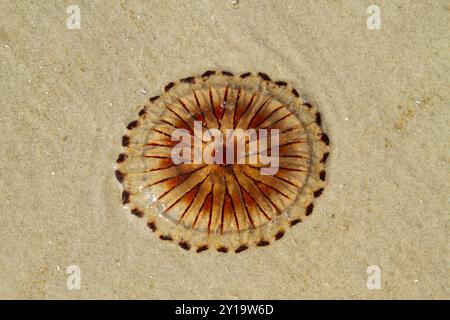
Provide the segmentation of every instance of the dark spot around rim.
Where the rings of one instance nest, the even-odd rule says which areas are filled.
[[[295,96],[298,98],[299,96],[299,94],[297,90],[293,88],[292,91],[292,92],[294,95]]]
[[[128,130],[130,130],[136,127],[137,127],[138,123],[138,122],[139,121],[135,120],[131,122],[130,122],[127,127]]]
[[[306,215],[308,216],[312,213],[314,205],[312,204],[314,203],[312,203],[308,205],[306,209]]]
[[[135,208],[134,207],[131,211],[131,215],[132,214],[138,217],[142,217],[144,214],[144,212],[139,209]]]
[[[203,246],[198,247],[196,251],[198,253],[208,250],[208,246],[207,245],[203,245]]]
[[[328,152],[324,153],[324,154],[321,160],[321,163],[326,163],[327,159],[329,155],[329,152]]]
[[[126,135],[122,137],[122,145],[123,147],[127,147],[129,144],[130,140],[129,136]]]
[[[258,246],[263,247],[261,246],[266,246],[270,245],[270,242],[265,240],[262,240],[258,242],[257,245]]]
[[[216,249],[217,251],[223,253],[227,253],[228,252],[228,248],[224,247],[220,247]]]
[[[202,77],[208,77],[215,74],[215,71],[212,71],[211,70],[204,72],[202,75]]]
[[[316,113],[316,119],[315,121],[320,127],[321,123],[321,116],[319,112]]]
[[[157,228],[154,222],[153,221],[149,221],[148,223],[147,221],[147,225],[154,233],[157,229]]]
[[[150,98],[149,101],[152,102],[156,101],[160,96],[154,96]]]
[[[234,74],[230,72],[226,71],[222,71],[222,74],[225,76],[234,76]]]
[[[290,225],[293,226],[301,222],[301,219],[296,219],[291,221]]]
[[[122,203],[125,204],[129,203],[130,199],[128,198],[130,198],[130,194],[129,191],[125,190],[122,193]]]
[[[174,82],[171,82],[164,87],[164,91],[166,91],[166,92],[170,90],[175,84]]]
[[[246,78],[250,76],[252,74],[249,72],[245,73],[244,73],[239,76],[242,78]]]
[[[322,188],[319,189],[314,192],[314,197],[319,197],[322,193],[324,189]]]
[[[171,236],[169,235],[160,235],[159,239],[165,241],[171,241],[173,240]]]
[[[183,83],[193,83],[195,79],[194,77],[189,77],[179,80]]]
[[[321,139],[326,145],[329,145],[329,136],[328,138],[327,134],[323,133],[322,132]]]
[[[126,159],[126,155],[125,153],[121,153],[118,157],[116,161],[117,163],[121,163],[122,162]]]
[[[259,77],[266,81],[271,81],[270,77],[266,74],[261,72],[259,72],[258,75]]]
[[[306,108],[311,109],[312,107],[313,106],[309,103],[304,103],[303,106],[308,107]]]
[[[275,82],[276,85],[280,87],[288,86],[287,85],[287,83],[283,81],[279,81]]]
[[[285,232],[284,230],[280,230],[275,236],[275,239],[278,240],[282,238],[284,236]]]
[[[190,244],[188,242],[182,241],[184,242],[179,242],[178,244],[182,249],[186,250],[190,250]]]
[[[124,175],[125,176],[120,170],[116,170],[115,173],[116,178],[118,181],[118,182],[122,183],[124,179]]]
[[[321,180],[324,181],[325,181],[326,173],[324,170],[320,172],[319,175]]]
[[[145,109],[141,109],[138,114],[138,115],[142,117],[142,115],[143,117],[146,113]]]
[[[244,251],[248,249],[248,246],[244,245],[242,245],[235,250],[235,253],[239,253]]]

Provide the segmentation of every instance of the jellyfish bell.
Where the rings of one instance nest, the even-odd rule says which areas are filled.
[[[313,200],[322,194],[325,186],[325,171],[329,150],[330,139],[322,130],[321,116],[316,107],[302,99],[298,91],[285,81],[273,81],[264,73],[246,73],[236,76],[229,72],[207,71],[200,76],[184,78],[168,84],[161,95],[152,97],[139,113],[139,118],[128,125],[128,133],[122,138],[123,150],[117,159],[116,179],[123,185],[122,202],[127,205],[132,213],[146,221],[148,227],[162,240],[174,242],[184,249],[201,252],[212,248],[222,253],[229,252],[240,253],[253,246],[263,247],[282,238],[288,229],[302,221],[313,212]]]

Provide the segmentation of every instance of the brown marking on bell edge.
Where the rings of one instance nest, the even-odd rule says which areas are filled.
[[[318,113],[317,111],[316,116],[315,122],[320,126],[321,126],[321,116],[319,112]]]
[[[325,181],[326,173],[323,169],[319,174],[320,179],[323,181]]]
[[[148,221],[147,224],[147,225],[154,233],[157,229],[157,228],[154,222],[152,221]]]
[[[224,247],[220,247],[216,249],[217,251],[223,253],[227,253],[228,252],[228,248]]]
[[[234,74],[230,72],[226,71],[222,71],[222,74],[225,76],[230,76],[230,77],[234,76]]]
[[[283,81],[279,81],[275,82],[276,85],[280,87],[284,87],[287,86],[287,83]]]
[[[191,247],[189,243],[184,241],[180,242],[178,244],[182,249],[186,250],[190,250],[190,246]]]
[[[132,130],[133,128],[137,127],[139,122],[137,121],[139,120],[135,120],[131,122],[130,122],[127,127],[128,130]]]
[[[262,241],[259,241],[256,245],[260,247],[265,246],[271,245],[270,244],[270,242],[265,240],[260,240]]]
[[[138,114],[140,117],[144,116],[146,113],[145,109],[141,109]]]
[[[312,107],[313,106],[309,103],[303,103],[303,106],[308,107],[306,108],[311,109]]]
[[[196,251],[198,253],[208,250],[208,246],[207,245],[203,245],[203,246],[198,247]]]
[[[323,133],[321,135],[321,141],[322,141],[327,145],[329,145],[329,138],[327,134]]]
[[[143,211],[137,208],[133,208],[130,212],[132,214],[138,217],[143,217],[144,213]]]
[[[306,216],[309,216],[313,211],[313,207],[314,207],[313,203],[309,204],[306,208]]]
[[[123,147],[127,147],[129,145],[130,141],[130,140],[129,136],[125,135],[122,138],[122,145]]]
[[[271,81],[270,77],[266,74],[261,72],[259,72],[258,75],[259,77],[266,81]]]
[[[122,183],[124,179],[124,175],[125,176],[120,170],[116,170],[115,173],[116,178],[118,181],[118,182]]]
[[[292,220],[290,223],[291,226],[293,226],[301,222],[301,219],[294,219],[296,220]]]
[[[275,239],[278,240],[282,238],[284,236],[285,232],[284,230],[280,230],[280,232],[279,230],[275,236]]]
[[[324,189],[322,188],[319,189],[315,191],[314,191],[313,195],[314,193],[314,197],[319,197],[322,193]]]
[[[321,163],[326,163],[327,159],[329,155],[329,152],[325,152],[327,153],[324,153],[322,159],[321,158]]]
[[[204,72],[201,77],[208,77],[215,74],[215,71],[207,70],[209,71]]]
[[[194,83],[195,78],[191,76],[191,77],[184,78],[180,80],[182,83]]]
[[[235,252],[236,253],[240,253],[248,249],[248,246],[246,245],[242,245],[236,249]]]
[[[293,88],[292,91],[292,92],[294,95],[295,96],[298,98],[299,96],[299,94],[297,90]]]
[[[165,92],[169,91],[175,84],[174,82],[171,82],[165,86],[164,89]]]
[[[124,161],[126,158],[127,157],[125,153],[121,153],[120,155],[119,153],[118,159],[117,157],[116,163],[120,163]]]
[[[174,239],[169,235],[160,235],[159,239],[165,241],[171,241]]]
[[[154,96],[150,98],[149,101],[152,102],[156,101],[160,96]]]
[[[239,76],[244,79],[245,78],[249,77],[251,74],[250,72],[246,72],[248,73],[244,73]]]
[[[125,204],[129,203],[130,199],[130,192],[126,190],[125,189],[122,193],[122,203]]]

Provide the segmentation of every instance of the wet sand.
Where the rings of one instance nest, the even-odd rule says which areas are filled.
[[[450,110],[449,1],[381,1],[381,30],[368,30],[366,23],[370,1],[361,3],[354,1],[282,1],[214,1],[198,1],[149,1],[143,2],[77,1],[81,10],[81,30],[68,30],[66,24],[68,3],[43,1],[34,4],[24,1],[0,2],[0,131],[2,135],[0,214],[0,298],[47,299],[135,298],[140,299],[265,299],[366,298],[423,299],[450,298],[449,279]],[[288,81],[320,108],[323,125],[331,140],[326,190],[316,201],[313,215],[288,231],[283,239],[270,246],[249,250],[239,255],[208,252],[197,254],[157,240],[140,220],[124,211],[120,199],[121,189],[113,174],[125,128],[149,97],[159,94],[163,86],[172,80],[197,75],[208,69],[228,70],[237,74],[249,71],[264,71],[274,79]],[[366,268],[372,264],[380,267],[382,289],[368,290]],[[81,289],[68,291],[66,269],[73,264],[81,269]]]

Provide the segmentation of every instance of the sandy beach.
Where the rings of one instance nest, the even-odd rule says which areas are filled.
[[[259,0],[223,1],[76,1],[0,1],[0,131],[2,135],[0,214],[0,299],[449,299],[450,187],[450,1],[281,1]],[[314,212],[307,220],[291,228],[281,240],[267,247],[254,248],[238,255],[209,251],[198,254],[158,240],[141,221],[122,208],[121,188],[113,173],[125,128],[151,96],[158,95],[169,81],[200,74],[207,70],[228,70],[236,74],[263,71],[275,79],[289,82],[321,111],[323,127],[331,140],[325,191],[315,202]],[[81,29],[67,28],[67,6],[80,7]],[[381,29],[369,29],[367,8],[374,4],[380,7]],[[380,268],[380,289],[367,288],[368,266]],[[76,266],[80,272],[80,288],[67,288],[68,266]]]

